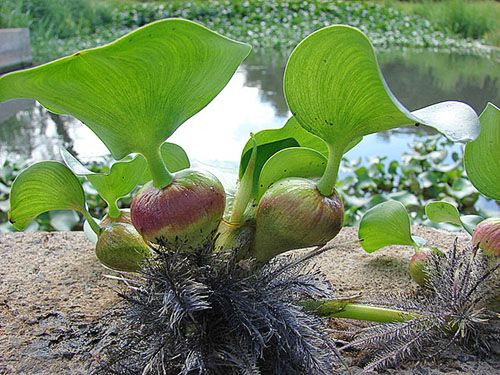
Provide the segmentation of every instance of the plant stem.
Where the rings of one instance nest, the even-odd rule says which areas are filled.
[[[121,213],[116,203],[116,200],[115,202],[109,203],[108,204],[108,215],[112,218],[117,218],[119,217]]]
[[[317,188],[323,196],[329,196],[333,194],[335,185],[337,179],[340,163],[343,155],[344,147],[334,147],[330,144],[328,144],[328,152],[329,150],[327,165],[325,171],[323,175],[317,184]]]
[[[420,315],[410,312],[392,309],[352,303],[348,300],[309,300],[301,302],[301,303],[306,309],[318,315],[325,317],[329,317],[344,318],[382,323],[401,322],[418,318]]]
[[[164,162],[161,156],[160,149],[159,147],[153,147],[150,151],[146,152],[141,152],[146,159],[152,178],[154,187],[161,189],[171,184],[174,178],[173,174],[169,171]]]
[[[98,224],[95,220],[91,215],[88,210],[84,209],[80,211],[82,213],[89,224],[91,228],[97,236],[100,234],[100,228]]]
[[[251,136],[253,143],[253,147],[251,156],[243,176],[240,181],[236,195],[234,200],[232,213],[230,219],[230,224],[240,224],[243,215],[245,211],[252,196],[253,188],[253,180],[255,169],[257,154],[257,148],[255,136],[252,133]]]

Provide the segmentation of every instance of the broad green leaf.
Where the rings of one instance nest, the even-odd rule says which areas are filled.
[[[63,159],[66,164],[75,174],[86,177],[100,195],[107,203],[109,207],[109,213],[111,217],[116,217],[120,214],[117,204],[117,200],[127,195],[137,186],[151,180],[151,178],[146,161],[142,155],[138,154],[113,163],[108,172],[102,173],[96,173],[89,170],[67,151],[61,148],[61,154]],[[189,167],[189,161],[186,154],[182,148],[175,144],[166,142],[161,145],[161,156],[169,170],[173,172],[184,169]]]
[[[366,212],[361,221],[359,226],[358,237],[362,248],[369,253],[373,252],[383,247],[391,245],[408,245],[415,246],[416,244],[412,238],[411,233],[411,225],[409,216],[403,204],[399,202],[391,200],[380,204],[372,208]]]
[[[257,202],[269,187],[274,183],[284,178],[291,177],[301,177],[305,178],[314,177],[320,177],[323,173],[326,166],[327,159],[319,152],[310,148],[300,147],[292,147],[281,150],[268,159],[263,167],[259,177],[258,185]]]
[[[483,217],[476,215],[468,215],[460,216],[459,212],[455,205],[448,202],[442,201],[435,202],[431,202],[426,205],[425,210],[426,214],[431,221],[435,223],[448,223],[463,227],[471,236],[476,225],[484,219]]]
[[[155,186],[162,187],[172,180],[159,157],[159,147],[180,125],[207,105],[223,88],[252,48],[248,45],[231,40],[195,23],[181,19],[164,19],[140,28],[105,46],[82,51],[56,61],[33,68],[4,75],[0,79],[0,101],[16,98],[33,98],[53,112],[70,114],[84,122],[108,147],[115,159],[121,159],[133,152],[142,153],[148,162],[155,181]]]
[[[42,213],[54,210],[74,210],[86,214],[84,192],[77,178],[70,169],[61,163],[53,161],[42,161],[34,164],[22,171],[17,177],[13,183],[10,196],[10,202],[9,221],[19,230],[25,228],[29,223]]]
[[[437,201],[428,203],[425,208],[425,212],[427,216],[431,221],[439,223],[441,222],[445,222],[461,226],[462,224],[460,219],[460,215],[457,208],[453,204],[443,201]]]
[[[477,139],[466,146],[464,158],[466,172],[470,180],[480,193],[492,199],[500,200],[500,109],[489,102],[485,109],[480,115],[481,129],[480,135]]]
[[[342,25],[335,25],[318,30],[306,38],[293,50],[286,67],[284,82],[285,96],[293,115],[306,130],[318,136],[331,145],[343,148],[355,138],[381,131],[412,124],[424,124],[435,128],[453,140],[466,142],[475,139],[479,132],[479,120],[474,110],[464,103],[456,102],[444,102],[410,113],[391,93],[383,78],[372,46],[365,34],[353,27]]]

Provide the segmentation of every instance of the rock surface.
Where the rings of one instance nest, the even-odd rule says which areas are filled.
[[[91,244],[81,232],[59,232],[55,233],[17,233],[0,235],[0,374],[88,374],[99,358],[99,354],[106,340],[101,340],[103,332],[108,336],[118,337],[118,332],[113,330],[118,299],[115,292],[119,286],[117,282],[105,277],[110,271],[99,265]],[[334,241],[334,249],[318,257],[317,262],[329,276],[339,295],[346,296],[362,293],[366,298],[415,287],[408,274],[406,264],[412,254],[412,249],[398,246],[384,249],[372,254],[365,253],[357,244],[356,229],[344,228]],[[464,355],[428,364],[411,364],[408,368],[388,371],[400,374],[453,374],[462,373],[487,374],[500,373],[497,360],[479,361],[476,357]],[[460,245],[469,241],[465,234],[449,233],[421,227],[415,227],[413,233],[429,240],[432,245],[449,249],[457,235]]]

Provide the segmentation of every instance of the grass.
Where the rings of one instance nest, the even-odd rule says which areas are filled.
[[[496,23],[492,21],[500,5],[490,1],[475,2],[479,11],[469,3],[462,6],[456,0],[453,6],[448,6],[449,1],[439,2],[364,1],[286,0],[274,1],[252,0],[199,0],[183,1],[179,0],[144,2],[133,0],[2,0],[0,4],[0,27],[30,27],[35,64],[40,63],[80,50],[108,42],[137,27],[152,21],[168,17],[184,17],[198,22],[227,36],[250,43],[257,48],[271,48],[288,52],[302,39],[311,32],[327,25],[342,23],[358,27],[368,34],[375,46],[381,48],[403,47],[448,50],[458,50],[462,52],[479,51],[471,42],[463,38],[470,36],[492,40],[499,39]],[[490,4],[496,12],[488,11]]]
[[[487,44],[495,46],[500,46],[500,24],[498,21],[500,18],[500,2],[492,0],[466,1],[462,0],[450,0],[432,1],[428,0],[398,1],[393,0],[391,1],[385,1],[385,5],[394,7],[408,14],[421,16],[429,20],[434,24],[438,25],[442,28],[466,38],[475,39],[482,39]]]
[[[89,33],[95,33],[99,27],[110,25],[113,19],[113,7],[111,3],[105,1],[91,0],[2,0],[0,7],[0,27],[28,27],[33,34],[37,36],[44,36],[48,38],[56,38],[63,39]]]

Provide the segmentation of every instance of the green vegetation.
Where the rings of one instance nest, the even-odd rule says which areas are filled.
[[[498,22],[500,18],[500,2],[492,0],[444,0],[438,1],[424,0],[402,1],[390,1],[385,1],[386,5],[392,6],[406,13],[421,16],[431,21],[432,23],[459,35],[465,38],[478,39],[483,39],[487,45],[500,46],[500,28]]]
[[[244,41],[255,47],[272,48],[289,51],[307,34],[327,25],[343,23],[357,27],[368,34],[374,45],[381,48],[398,47],[425,48],[481,53],[486,51],[477,48],[466,38],[485,39],[487,43],[498,45],[498,27],[494,21],[500,7],[498,3],[485,1],[463,5],[457,0],[453,6],[447,2],[426,3],[351,1],[311,1],[211,0],[138,2],[134,1],[120,2],[113,0],[102,1],[90,0],[4,0],[0,6],[0,27],[29,27],[31,31],[35,62],[40,63],[83,49],[103,44],[137,27],[152,21],[169,17],[183,17],[200,23],[227,36]]]
[[[384,201],[396,200],[404,204],[411,216],[413,222],[452,229],[450,225],[439,225],[428,221],[424,208],[429,201],[443,200],[456,206],[461,213],[474,215],[491,216],[491,212],[481,209],[478,204],[479,194],[469,181],[463,168],[461,152],[452,147],[452,142],[439,135],[431,136],[423,135],[409,146],[409,151],[402,156],[401,160],[387,160],[386,158],[372,157],[365,160],[343,160],[341,168],[342,173],[336,186],[343,199],[345,210],[344,223],[349,226],[356,225],[367,210]],[[0,169],[0,233],[15,230],[7,221],[8,204],[10,188],[15,177],[28,165],[24,162],[16,163],[7,161]],[[59,211],[42,214],[28,229],[33,230],[81,230],[83,224],[76,215],[67,212]],[[83,186],[89,210],[93,217],[104,218],[108,205],[86,178],[78,178]],[[85,165],[88,169],[98,174],[107,173],[113,160],[110,158],[105,160],[95,161]],[[137,191],[134,191],[118,201],[119,208],[130,208],[131,197]]]

